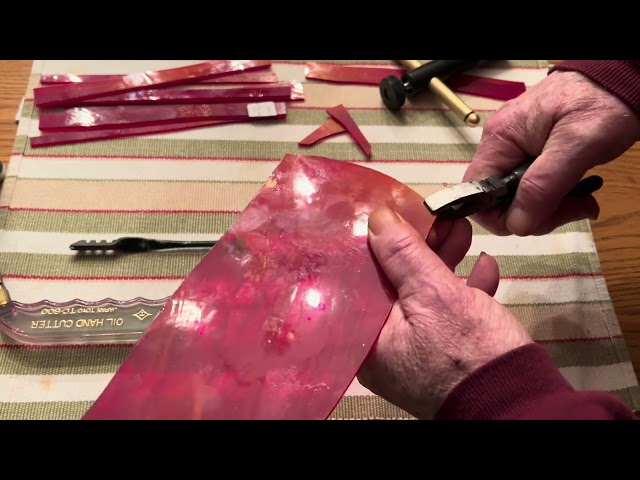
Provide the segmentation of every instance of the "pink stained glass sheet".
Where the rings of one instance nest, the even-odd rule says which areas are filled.
[[[158,315],[84,418],[95,419],[326,419],[343,396],[375,342],[397,295],[381,272],[369,248],[367,236],[368,215],[383,204],[395,209],[426,238],[434,219],[422,203],[422,197],[402,183],[369,168],[352,163],[311,156],[287,155],[229,230],[185,280]]]
[[[114,94],[157,87],[192,83],[229,74],[270,67],[271,62],[263,60],[250,60],[246,61],[214,61],[170,69],[141,72],[112,79],[41,87],[34,89],[34,97],[35,105],[41,108],[48,107],[69,105],[81,100]]]

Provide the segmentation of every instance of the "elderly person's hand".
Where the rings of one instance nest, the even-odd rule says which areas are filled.
[[[472,218],[497,235],[538,235],[547,233],[566,223],[587,218],[596,219],[599,213],[598,203],[592,195],[586,198],[563,197],[573,188],[589,169],[617,158],[640,139],[640,117],[616,96],[576,71],[555,71],[519,97],[508,102],[487,121],[476,153],[462,181],[478,180],[490,176],[502,176],[527,160],[536,159],[523,177],[509,211],[482,213]]]
[[[492,297],[498,286],[498,267],[494,259],[487,255],[481,255],[466,283],[454,274],[454,269],[464,257],[471,244],[471,225],[467,219],[450,222],[436,222],[426,241],[420,237],[416,230],[393,211],[385,208],[373,212],[369,219],[369,243],[383,270],[398,292],[399,298],[395,304],[374,348],[357,376],[363,386],[420,419],[432,419],[451,390],[473,372],[488,362],[509,351],[533,342],[528,333],[516,318]]]

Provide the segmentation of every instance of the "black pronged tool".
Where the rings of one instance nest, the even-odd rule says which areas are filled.
[[[159,250],[189,248],[211,248],[218,242],[214,241],[187,241],[159,240],[137,237],[124,237],[111,241],[104,240],[100,241],[93,240],[87,241],[78,241],[69,246],[71,250],[89,252],[100,251],[104,252],[129,253],[135,253]]]

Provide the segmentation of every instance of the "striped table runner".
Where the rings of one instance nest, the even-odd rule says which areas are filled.
[[[13,299],[23,302],[105,299],[160,298],[170,296],[204,255],[200,252],[152,253],[109,259],[76,261],[67,246],[75,240],[133,235],[196,240],[216,238],[225,232],[286,153],[306,153],[357,162],[397,178],[425,196],[447,183],[459,182],[480,138],[481,128],[468,128],[428,95],[397,115],[382,108],[377,88],[304,81],[304,61],[274,61],[273,69],[281,80],[303,80],[306,102],[291,104],[286,121],[231,125],[160,135],[36,149],[29,148],[28,137],[39,135],[37,110],[33,106],[33,91],[42,73],[113,74],[162,69],[194,63],[199,61],[38,61],[34,63],[9,170],[0,195],[0,269]],[[474,244],[457,272],[465,276],[482,250],[497,257],[503,279],[496,297],[516,314],[538,341],[547,347],[564,375],[576,388],[612,391],[637,410],[640,391],[602,274],[589,223],[575,222],[541,238],[496,238],[474,224]],[[132,347],[128,345],[41,347],[20,345],[5,335],[0,336],[0,419],[79,419],[105,387]],[[365,163],[361,150],[345,135],[306,149],[299,148],[296,143],[326,120],[325,108],[344,103],[373,146],[373,162]],[[385,402],[354,382],[331,419],[410,419],[405,412]],[[548,67],[546,61],[507,61],[471,73],[504,79],[524,81],[529,87],[544,78]],[[485,120],[502,102],[460,95]],[[350,61],[354,64],[392,64],[388,61]]]

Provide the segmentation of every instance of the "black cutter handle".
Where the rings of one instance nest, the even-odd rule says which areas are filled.
[[[436,77],[442,80],[455,75],[476,66],[481,60],[434,60],[415,69],[407,71],[401,77],[403,83],[407,85],[410,90],[410,94],[418,91],[427,89],[431,80]]]
[[[509,206],[516,194],[520,181],[526,172],[533,163],[533,160],[523,163],[503,178],[499,179],[492,177],[487,178],[486,181],[494,186],[496,189],[505,188],[505,194],[501,202],[503,207]],[[585,197],[592,194],[598,190],[603,186],[603,178],[597,175],[592,175],[581,180],[568,192],[567,197]]]

